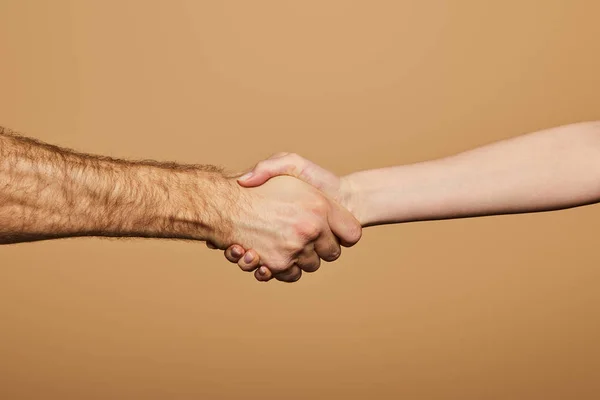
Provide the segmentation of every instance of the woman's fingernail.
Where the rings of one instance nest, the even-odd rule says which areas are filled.
[[[250,254],[249,252],[245,254],[244,259],[245,262],[248,263],[252,262],[254,257],[253,257],[251,253]]]
[[[266,268],[264,267],[260,267],[259,272],[259,274],[264,276],[266,273]]]
[[[253,172],[251,171],[238,178],[238,179],[243,181],[249,179],[253,174]]]
[[[234,247],[231,252],[234,257],[240,257],[242,255],[241,251],[238,247]]]

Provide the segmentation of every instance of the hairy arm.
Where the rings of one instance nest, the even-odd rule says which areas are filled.
[[[236,192],[215,167],[146,161],[130,161],[80,153],[25,137],[0,127],[0,244],[85,236],[170,238],[221,241],[225,231],[231,231],[230,218],[224,218],[224,212],[231,209],[230,205]]]
[[[279,280],[293,282],[301,278],[302,272],[314,272],[320,267],[320,258],[331,262],[341,255],[340,245],[351,246],[361,238],[361,226],[348,210],[330,200],[315,188],[294,178],[280,177],[257,188],[243,189],[229,176],[216,167],[147,161],[130,161],[80,153],[37,141],[0,128],[0,243],[4,244],[83,236],[167,238],[202,240],[222,250],[235,243],[255,249]],[[253,271],[257,266],[243,265],[244,270]]]
[[[556,210],[600,202],[600,122],[589,122],[568,125],[540,131],[501,141],[445,158],[408,165],[357,172],[344,177],[351,200],[349,205],[363,226],[404,222],[545,211]]]

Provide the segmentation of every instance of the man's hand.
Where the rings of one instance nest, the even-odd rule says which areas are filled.
[[[300,278],[302,271],[314,271],[319,267],[320,259],[333,260],[339,257],[340,249],[336,236],[346,245],[353,245],[361,237],[361,226],[348,211],[311,186],[292,177],[279,177],[257,188],[243,188],[231,177],[225,176],[220,168],[208,165],[194,165],[148,160],[133,161],[80,153],[25,137],[0,127],[0,180],[3,184],[0,190],[0,244],[17,243],[73,237],[131,237],[187,239],[210,242],[223,249],[236,243],[256,250],[266,265],[278,274],[281,280],[294,281]]]
[[[281,176],[271,179],[259,187],[251,188],[242,188],[235,184],[239,191],[235,202],[231,203],[232,211],[227,213],[225,225],[232,227],[230,232],[211,240],[213,247],[224,249],[234,243],[244,248],[251,249],[260,256],[261,263],[267,267],[278,280],[290,282],[298,281],[303,272],[314,272],[320,267],[320,260],[333,261],[339,257],[341,252],[340,243],[347,247],[354,245],[361,238],[361,225],[350,212],[315,188],[292,177]],[[240,267],[247,271],[255,270],[258,264],[241,262]],[[232,258],[236,252],[233,248],[228,251]]]
[[[295,177],[318,189],[341,206],[352,211],[354,201],[349,183],[331,172],[295,154],[287,153],[278,153],[268,159],[261,161],[248,173],[238,179],[240,185],[246,187],[254,187],[262,185],[273,177],[284,175]],[[236,241],[236,245],[231,246],[225,251],[225,255],[228,260],[239,265],[244,271],[251,271],[263,264],[255,273],[257,280],[267,281],[273,278],[279,279],[280,277],[257,253],[254,248],[245,247]],[[320,257],[327,261],[333,260]]]

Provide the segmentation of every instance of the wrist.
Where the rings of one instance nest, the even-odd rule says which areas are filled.
[[[111,206],[106,211],[107,216],[113,215],[117,218],[102,218],[98,231],[109,236],[123,236],[184,239],[206,241],[225,240],[230,229],[228,214],[234,191],[231,184],[222,176],[221,172],[206,171],[199,168],[171,168],[154,165],[136,165],[126,167],[115,181],[121,184],[114,186],[110,200]]]
[[[240,197],[240,189],[236,183],[230,179],[225,178],[221,172],[211,172],[195,169],[175,172],[175,176],[167,178],[169,182],[175,182],[175,185],[167,186],[166,197],[170,198],[167,215],[161,218],[165,224],[175,237],[186,238],[194,240],[209,241],[219,248],[226,248],[229,244],[230,239],[233,234],[233,215]],[[169,170],[167,174],[173,174]]]
[[[360,183],[360,181],[356,179],[356,174],[350,174],[340,178],[340,204],[350,211],[363,227],[367,224],[367,217],[365,211],[364,190]]]

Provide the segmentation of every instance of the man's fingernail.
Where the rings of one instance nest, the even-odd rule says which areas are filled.
[[[231,252],[234,257],[239,257],[243,254],[241,254],[241,250],[237,247],[234,247]]]
[[[265,275],[266,273],[266,269],[265,267],[261,267],[259,270],[259,274],[261,275]]]
[[[252,262],[253,258],[252,254],[248,252],[248,253],[245,254],[244,259],[245,262],[248,263]]]
[[[251,171],[238,178],[238,179],[244,181],[242,180],[246,180],[250,178],[253,174],[253,172]]]

